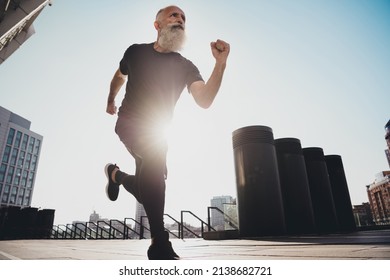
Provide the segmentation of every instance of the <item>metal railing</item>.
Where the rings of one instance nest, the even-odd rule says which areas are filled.
[[[144,225],[144,219],[148,219],[146,216],[142,216],[140,222],[132,218],[126,218],[122,221],[115,219],[107,220],[100,220],[96,222],[79,222],[72,224],[62,224],[53,226],[50,238],[55,239],[137,239],[144,239],[145,232],[150,232],[150,229]],[[205,231],[216,231],[210,224],[210,218],[208,218],[208,223],[204,221],[192,212],[184,209],[181,213],[181,220],[179,221],[170,215],[165,213],[164,215],[172,220],[177,227],[177,231],[170,229],[166,229],[170,235],[180,239],[189,238],[202,238]],[[201,227],[200,232],[197,230],[184,223],[184,215],[185,213],[189,214],[201,222]],[[131,220],[139,227],[139,233],[127,223]]]
[[[53,226],[52,237],[56,239],[73,239],[74,234],[73,225],[67,224],[68,225],[59,224],[61,225]]]
[[[127,226],[127,220],[131,220],[135,222],[134,223],[140,226],[140,228],[143,228],[150,232],[150,229],[146,227],[142,224],[136,220],[132,218],[126,218],[125,217],[124,222]],[[141,235],[141,232],[139,233],[136,231],[132,229],[131,230],[135,235],[139,237],[139,239],[143,239],[144,237],[145,236]],[[132,237],[128,235],[128,233],[125,235],[129,237],[129,239],[133,239],[134,238],[130,238]]]
[[[166,216],[173,220],[177,225],[178,227],[178,234],[175,234],[175,233],[168,229],[166,229],[169,233],[170,234],[180,239],[181,233],[181,223],[174,218],[170,215],[168,214],[164,214],[164,216]]]
[[[100,236],[100,239],[115,239],[115,237],[111,232],[111,228],[110,224],[105,221],[97,221],[97,236],[101,235]],[[100,225],[103,224],[103,226]]]
[[[216,207],[208,207],[208,225],[211,225],[211,210],[215,210],[223,215],[224,219],[225,222],[231,227],[236,230],[238,230],[239,227],[237,223],[236,225],[235,219],[234,219],[228,215],[223,211],[220,208]],[[209,230],[210,232],[210,229]]]
[[[115,219],[112,220],[111,219],[109,223],[110,227],[110,231],[113,231],[115,238],[128,239],[130,239],[129,231],[130,232],[137,234],[135,230],[134,230],[126,224],[126,218],[123,222]]]
[[[205,232],[205,228],[204,225],[206,225],[208,230],[209,231],[213,230],[214,231],[216,230],[209,224],[204,221],[192,212],[187,210],[182,210],[181,213],[181,239],[184,239],[184,229],[185,229],[196,237],[201,238],[203,237],[203,233]],[[201,235],[199,235],[185,225],[184,220],[184,213],[186,213],[190,214],[199,221],[201,222]]]
[[[139,222],[132,218],[126,218],[122,221],[114,219],[106,221],[104,220],[100,220],[96,222],[79,222],[72,224],[67,224],[53,225],[50,238],[53,239],[134,239],[136,238],[143,239],[146,231],[150,232],[150,229],[143,224]],[[129,220],[140,226],[140,233],[127,224]],[[141,218],[147,218],[145,216]],[[174,233],[173,235],[177,237]]]

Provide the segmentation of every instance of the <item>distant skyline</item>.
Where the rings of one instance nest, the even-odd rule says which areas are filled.
[[[232,132],[241,127],[251,125],[264,125],[273,128],[274,138],[292,137],[300,139],[303,147],[322,147],[326,155],[337,154],[342,156],[352,204],[360,204],[368,201],[365,186],[373,182],[377,173],[389,169],[385,153],[386,146],[384,126],[389,119],[390,67],[390,1],[336,0],[318,1],[300,0],[194,1],[97,1],[55,0],[53,5],[44,9],[34,24],[36,33],[0,66],[0,105],[31,121],[31,130],[44,136],[32,203],[33,207],[56,209],[56,224],[88,219],[95,210],[103,218],[121,219],[135,216],[136,200],[122,189],[117,202],[108,201],[104,191],[106,181],[103,169],[107,162],[117,163],[123,171],[134,173],[135,164],[114,132],[116,118],[104,113],[110,81],[126,48],[134,43],[154,42],[156,35],[153,24],[156,12],[164,6],[175,4],[185,11],[187,19],[187,42],[182,54],[196,64],[206,80],[209,76],[214,64],[209,43],[218,39],[226,40],[232,47],[222,87],[212,107],[207,110],[199,109],[185,89],[177,106],[172,124],[168,157],[169,176],[167,183],[166,212],[176,218],[180,218],[180,210],[189,210],[205,219],[211,197],[223,195],[237,196],[233,158]],[[117,100],[118,106],[124,93],[123,89]]]

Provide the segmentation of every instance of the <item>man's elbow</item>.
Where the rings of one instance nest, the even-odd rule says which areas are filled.
[[[208,109],[212,104],[216,95],[216,93],[214,93],[207,88],[204,83],[202,84],[199,83],[194,86],[190,89],[190,91],[197,105],[204,109]]]
[[[115,73],[114,75],[114,79],[117,79],[115,80],[125,82],[127,79],[127,75],[123,74],[122,73],[119,68]]]
[[[196,100],[196,102],[200,108],[201,107],[202,109],[206,109],[210,108],[213,102],[209,100]]]

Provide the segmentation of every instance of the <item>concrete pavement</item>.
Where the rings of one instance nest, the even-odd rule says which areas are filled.
[[[390,230],[375,230],[373,231],[361,231],[345,234],[339,234],[287,237],[274,237],[251,239],[212,240],[196,239],[171,239],[175,251],[185,260],[339,260],[390,260]],[[151,240],[59,240],[49,239],[47,240],[6,240],[0,241],[0,260],[147,260],[146,252]]]

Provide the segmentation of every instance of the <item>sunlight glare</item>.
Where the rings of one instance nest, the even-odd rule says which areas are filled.
[[[169,143],[172,138],[173,131],[172,124],[171,122],[167,122],[163,124],[162,123],[161,131],[163,139],[164,139]]]

